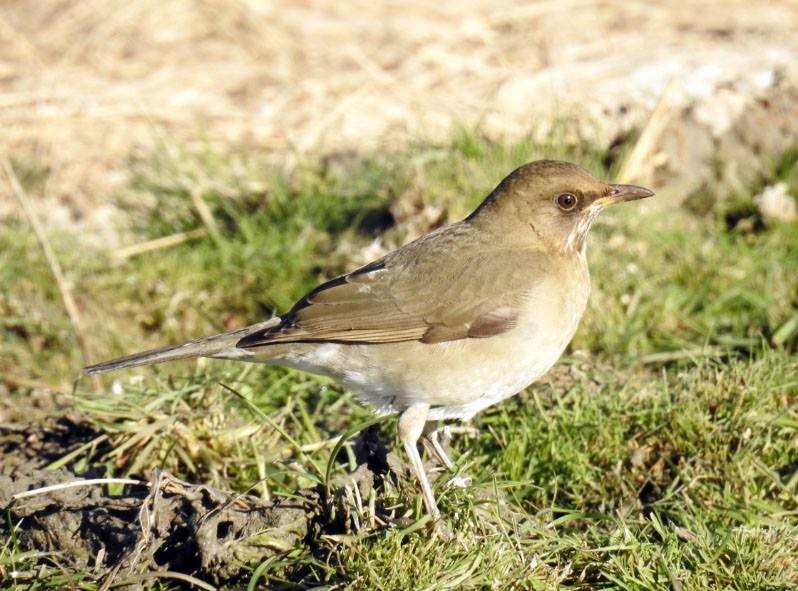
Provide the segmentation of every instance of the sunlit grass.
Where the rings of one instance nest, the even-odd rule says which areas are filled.
[[[475,486],[465,490],[445,488],[446,474],[434,482],[442,509],[457,538],[445,544],[428,536],[418,490],[411,480],[388,478],[376,504],[389,526],[338,532],[261,564],[241,565],[266,588],[278,585],[335,585],[363,589],[525,588],[700,589],[790,589],[798,585],[798,364],[798,231],[795,226],[729,225],[729,211],[751,195],[711,203],[703,212],[631,205],[604,214],[588,246],[594,285],[590,308],[565,359],[548,380],[482,414],[452,440],[459,470],[472,476]],[[526,141],[500,146],[463,131],[449,145],[420,146],[398,154],[334,157],[300,163],[291,174],[262,164],[256,155],[169,152],[135,164],[132,185],[117,200],[129,214],[128,235],[143,240],[203,226],[190,195],[199,194],[212,210],[219,234],[117,263],[67,234],[52,237],[81,307],[95,360],[247,324],[280,312],[320,280],[350,268],[437,225],[463,217],[514,165],[543,156],[573,159],[601,174],[612,175],[611,156],[590,147]],[[73,469],[99,468],[110,476],[143,476],[160,466],[185,479],[271,498],[322,483],[337,435],[371,416],[331,381],[297,372],[224,362],[179,363],[112,375],[100,394],[82,382],[73,402],[107,437],[107,442],[68,459]],[[45,263],[27,226],[8,222],[0,233],[0,372],[55,383],[71,383],[82,362]],[[11,536],[0,548],[0,568],[31,569],[49,559],[28,555]],[[334,462],[336,475],[351,468],[351,448]],[[52,574],[40,584],[56,589],[66,575]],[[788,167],[773,174],[794,183]],[[388,418],[382,428],[391,437],[395,423]]]

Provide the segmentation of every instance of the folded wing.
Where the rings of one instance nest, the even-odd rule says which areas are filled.
[[[520,304],[535,282],[536,270],[543,271],[546,260],[542,252],[493,244],[465,222],[425,236],[380,260],[323,284],[306,295],[283,317],[280,324],[246,336],[236,344],[240,349],[290,342],[389,343],[406,341],[441,342],[469,338],[486,338],[506,332],[515,326]],[[470,256],[463,256],[462,240],[468,240]]]

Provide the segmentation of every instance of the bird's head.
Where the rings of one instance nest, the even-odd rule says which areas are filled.
[[[506,177],[468,219],[475,224],[490,227],[496,231],[511,232],[519,238],[539,241],[551,248],[568,253],[578,253],[583,251],[587,234],[598,213],[608,205],[650,197],[655,194],[648,189],[634,185],[612,184],[605,183],[585,170],[568,162],[549,160],[539,160],[521,166]]]

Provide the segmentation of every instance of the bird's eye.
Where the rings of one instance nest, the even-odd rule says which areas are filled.
[[[573,194],[569,193],[564,193],[557,196],[556,201],[557,205],[564,211],[570,211],[574,209],[577,203],[577,199]]]

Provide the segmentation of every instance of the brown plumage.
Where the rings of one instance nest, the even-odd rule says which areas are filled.
[[[308,294],[285,315],[281,324],[250,334],[236,345],[246,349],[275,343],[296,342],[386,343],[416,340],[426,343],[493,336],[510,329],[514,324],[518,304],[529,287],[529,278],[521,273],[503,274],[500,284],[490,280],[491,268],[498,274],[507,259],[518,256],[518,249],[490,242],[490,236],[480,232],[469,224],[462,222],[427,235],[380,260],[323,284]],[[473,256],[466,258],[459,256],[458,242],[468,240],[474,248]],[[545,256],[543,252],[530,250],[527,261],[543,269],[544,263],[534,260]],[[424,293],[435,293],[436,298],[425,298]]]

